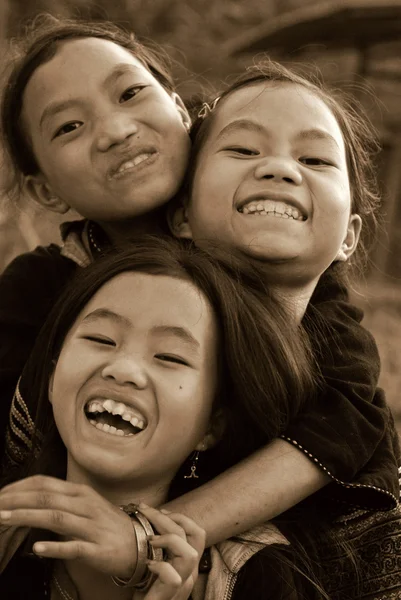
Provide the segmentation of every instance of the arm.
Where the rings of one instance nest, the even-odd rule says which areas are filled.
[[[185,495],[175,499],[166,505],[168,509],[186,514],[206,530],[207,546],[214,544],[241,533],[282,513],[321,488],[329,482],[330,478],[307,457],[294,446],[281,439],[276,439],[270,444],[209,482]]]
[[[370,472],[362,483],[364,487],[339,485],[340,494],[376,508],[387,508],[394,505],[394,497],[390,492],[398,485],[393,432],[385,433],[389,418],[389,411],[376,387],[379,371],[379,359],[376,345],[370,333],[360,326],[361,311],[349,304],[343,287],[332,284],[327,288],[319,288],[315,295],[319,309],[312,307],[312,323],[329,324],[332,339],[321,346],[320,364],[324,378],[322,389],[316,404],[293,423],[286,433],[286,440],[277,440],[203,486],[169,503],[168,508],[186,513],[207,531],[207,545],[221,541],[244,531],[285,511],[334,480],[333,475],[348,482],[371,460],[382,467],[377,454],[384,443],[389,476],[382,478],[383,485],[377,490],[370,485]]]
[[[32,348],[37,335],[55,299],[59,294],[66,281],[72,274],[76,267],[71,261],[60,256],[58,246],[53,245],[48,248],[38,248],[34,251],[17,257],[7,268],[0,278],[0,424],[0,460],[3,453],[5,433],[8,423],[9,411],[16,384]]]

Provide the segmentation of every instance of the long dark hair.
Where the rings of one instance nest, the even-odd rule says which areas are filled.
[[[221,440],[214,448],[205,452],[199,467],[200,479],[183,479],[182,468],[189,469],[185,462],[170,486],[170,498],[182,494],[212,478],[279,436],[314,396],[316,385],[316,376],[306,336],[296,321],[270,292],[257,268],[241,257],[215,247],[198,249],[193,244],[185,245],[174,239],[146,236],[123,250],[112,250],[89,267],[80,271],[57,302],[42,329],[22,378],[22,388],[28,391],[37,408],[35,420],[37,434],[34,438],[31,456],[17,472],[8,473],[7,482],[34,474],[43,474],[64,478],[66,474],[66,450],[57,431],[48,397],[49,381],[66,336],[83,308],[103,285],[117,275],[127,272],[137,272],[160,276],[167,276],[190,282],[206,297],[215,315],[219,331],[218,347],[219,365],[219,380],[215,407],[224,413],[225,425]],[[301,575],[305,580],[317,581],[313,570],[307,560],[302,559],[302,538],[293,537],[294,555],[288,559],[278,551],[277,557]],[[277,551],[273,548],[266,553],[266,560],[275,558]],[[309,528],[311,524],[302,522],[301,527]],[[316,590],[316,583],[311,583],[311,590]]]
[[[265,286],[255,267],[230,253],[216,249],[199,249],[194,246],[186,247],[176,240],[147,237],[135,242],[123,251],[114,251],[79,273],[57,303],[40,333],[22,379],[22,388],[28,391],[37,407],[36,430],[46,435],[43,447],[40,435],[35,436],[33,454],[37,457],[27,472],[40,472],[62,477],[65,471],[65,452],[56,432],[48,396],[48,383],[65,337],[82,309],[96,292],[108,281],[117,275],[127,271],[169,276],[190,282],[203,293],[210,303],[219,327],[219,386],[217,402],[225,416],[225,431],[219,444],[212,450],[206,452],[201,483],[223,471],[260,447],[280,435],[303,407],[306,399],[312,397],[315,388],[314,371],[307,343],[302,331]],[[50,449],[47,444],[59,446],[59,452]],[[172,495],[184,492],[172,486]]]
[[[39,168],[30,143],[21,123],[21,114],[24,92],[29,81],[37,68],[51,60],[56,54],[61,43],[71,40],[86,38],[97,38],[110,41],[126,49],[141,62],[162,86],[171,94],[174,90],[174,83],[166,60],[161,51],[140,42],[134,34],[109,22],[100,22],[66,19],[61,19],[45,14],[36,18],[18,42],[13,44],[15,56],[10,63],[10,71],[5,82],[1,108],[1,130],[5,154],[8,163],[9,179],[5,184],[5,190],[11,196],[20,194],[23,184],[24,176],[37,173]]]

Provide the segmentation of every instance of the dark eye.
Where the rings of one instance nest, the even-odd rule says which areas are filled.
[[[331,162],[320,158],[314,157],[304,157],[300,159],[300,162],[309,166],[313,166],[332,165],[332,163]]]
[[[120,103],[124,103],[124,102],[128,101],[134,97],[142,90],[144,86],[131,86],[131,87],[124,91],[120,98]]]
[[[54,138],[70,133],[78,128],[84,123],[77,121],[74,122],[66,123],[55,132]]]
[[[104,345],[114,346],[116,345],[114,341],[112,339],[94,335],[87,335],[82,338],[92,342]]]
[[[255,150],[248,148],[237,146],[239,147],[229,147],[224,150],[236,153],[237,153],[241,155],[250,156],[254,156],[259,155],[259,152]]]
[[[183,359],[179,357],[174,355],[164,354],[159,354],[155,355],[155,358],[164,362],[169,362],[177,364],[181,364],[187,366],[188,366],[188,363]]]

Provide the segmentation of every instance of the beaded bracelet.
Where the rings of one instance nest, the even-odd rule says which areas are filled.
[[[163,560],[163,551],[158,548],[154,548],[148,541],[148,536],[154,535],[154,531],[148,519],[141,513],[140,513],[136,504],[130,504],[119,507],[131,518],[131,523],[134,529],[137,543],[137,560],[133,575],[128,581],[118,577],[112,576],[112,580],[114,584],[120,587],[133,587],[139,590],[144,591],[150,587],[156,577],[147,568],[146,559],[156,560],[160,561]]]

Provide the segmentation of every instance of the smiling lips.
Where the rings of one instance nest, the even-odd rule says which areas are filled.
[[[295,220],[296,221],[306,221],[306,216],[302,214],[300,210],[294,206],[284,201],[261,198],[252,200],[238,209],[238,212],[248,215],[269,216]]]
[[[136,154],[136,156],[128,158],[120,162],[117,167],[112,168],[109,174],[109,179],[117,179],[121,178],[128,172],[135,170],[141,163],[147,162],[156,157],[156,151],[152,149],[152,150],[141,151],[140,153]]]
[[[123,437],[136,435],[145,429],[147,425],[146,418],[138,411],[127,405],[122,402],[117,402],[111,399],[98,398],[89,401],[85,407],[85,413],[91,425],[104,432]]]

